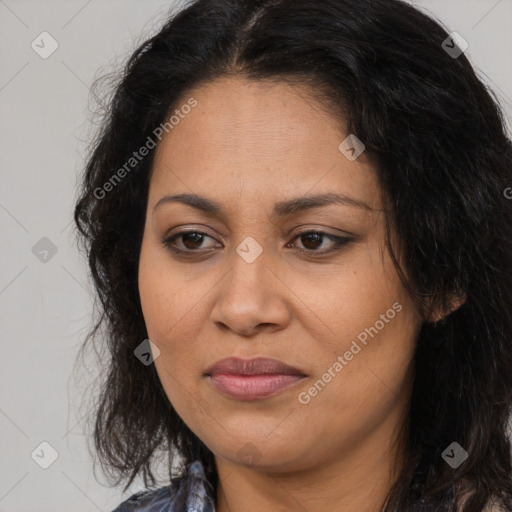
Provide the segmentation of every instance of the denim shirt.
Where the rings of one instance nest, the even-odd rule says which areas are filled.
[[[196,460],[187,467],[185,473],[180,477],[174,480],[170,485],[154,490],[141,491],[134,494],[116,508],[113,512],[215,512],[215,504],[205,485],[207,481],[204,473],[204,469],[200,461]],[[183,502],[182,496],[186,492],[185,501],[185,506],[179,507],[178,500]],[[188,492],[185,489],[185,483],[189,483]]]

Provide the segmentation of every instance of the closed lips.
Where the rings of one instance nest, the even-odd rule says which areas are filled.
[[[219,361],[212,365],[205,371],[205,375],[209,376],[217,374],[250,375],[270,375],[274,374],[306,376],[306,374],[297,368],[275,359],[265,358],[261,357],[249,359],[245,359],[230,357]]]

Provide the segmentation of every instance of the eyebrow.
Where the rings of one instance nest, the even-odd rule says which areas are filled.
[[[280,218],[319,207],[335,204],[360,208],[370,211],[375,210],[361,200],[355,199],[343,194],[331,193],[319,194],[299,197],[275,203],[272,215],[272,218],[276,217]],[[168,195],[161,198],[156,204],[153,209],[153,214],[162,204],[175,203],[181,203],[192,207],[212,216],[222,217],[227,218],[226,212],[220,204],[208,198],[195,194],[181,193],[183,194]]]

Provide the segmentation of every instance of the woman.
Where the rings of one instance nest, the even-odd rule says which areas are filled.
[[[88,338],[94,338],[103,324],[111,360],[95,417],[94,442],[103,468],[116,483],[143,475],[145,487],[154,486],[153,464],[162,453],[168,456],[170,485],[136,493],[115,511],[323,511],[408,512],[512,510],[511,454],[507,428],[512,402],[512,205],[505,192],[512,183],[512,152],[499,104],[478,78],[465,55],[463,40],[408,4],[398,0],[197,0],[173,17],[132,55],[120,79],[86,169],[75,217],[101,303],[101,315]]]

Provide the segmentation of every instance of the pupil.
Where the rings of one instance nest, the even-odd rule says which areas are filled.
[[[184,245],[188,248],[190,248],[188,244],[186,242],[187,238],[195,238],[196,240],[192,242],[192,248],[196,248],[200,246],[202,242],[203,235],[196,233],[188,233],[184,235],[183,236],[183,241]]]
[[[316,240],[318,243],[318,237],[319,239],[321,235],[315,234],[308,234],[303,236],[307,239],[306,240],[311,238],[312,237],[316,237],[317,240]],[[303,245],[308,248],[312,248],[310,247],[308,247],[308,242],[304,243],[303,241]],[[313,242],[313,246],[315,246],[314,240]]]

